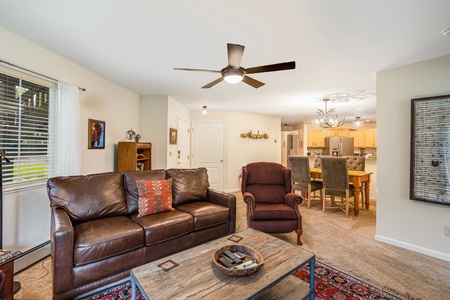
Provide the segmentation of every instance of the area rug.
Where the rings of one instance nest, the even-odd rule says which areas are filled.
[[[361,280],[320,262],[316,261],[315,266],[314,275],[315,293],[316,291],[315,299],[322,300],[334,299],[345,300],[365,299],[390,300],[400,300],[402,299],[371,285]],[[309,267],[309,263],[301,269],[292,274],[306,282],[310,282]]]
[[[354,300],[358,299],[383,300],[401,300],[401,299],[352,276],[320,262],[315,262],[315,282],[316,300]],[[108,300],[131,299],[131,284],[129,278],[125,279],[76,298],[78,300],[93,300],[104,299]],[[293,275],[309,283],[309,265],[307,264],[301,269],[295,272]],[[137,300],[143,300],[144,298],[139,290],[137,290]]]

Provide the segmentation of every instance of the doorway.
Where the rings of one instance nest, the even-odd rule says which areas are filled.
[[[224,191],[224,184],[225,172],[224,163],[225,165],[224,150],[225,143],[224,138],[224,128],[225,126],[223,122],[193,122],[192,127],[193,150],[192,153],[192,164],[194,168],[201,167],[205,167],[208,171],[209,182],[211,188],[216,189],[220,191]]]
[[[189,128],[188,121],[184,120],[185,119],[178,118],[178,130],[177,153],[177,168],[189,168],[190,166],[190,155],[189,151],[190,147],[190,141]]]

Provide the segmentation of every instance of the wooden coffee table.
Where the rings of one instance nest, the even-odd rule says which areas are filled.
[[[253,229],[248,229],[211,241],[190,249],[177,253],[138,267],[131,270],[130,275],[132,286],[132,299],[136,299],[136,287],[138,287],[146,299],[271,299],[275,299],[282,295],[284,300],[286,295],[292,296],[296,299],[314,299],[314,271],[315,255],[311,252],[272,236]],[[255,248],[264,258],[264,264],[258,272],[246,277],[230,277],[223,274],[212,262],[212,254],[218,249],[228,244],[240,244]],[[290,275],[295,271],[309,262],[310,268],[310,284]]]

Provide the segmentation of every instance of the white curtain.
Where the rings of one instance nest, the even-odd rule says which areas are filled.
[[[54,159],[55,176],[60,176],[77,175],[81,173],[81,153],[80,138],[79,87],[59,82],[58,83],[58,91],[53,91],[51,99],[53,103],[50,112],[49,141],[49,145],[53,145],[53,149],[49,150],[51,159]]]

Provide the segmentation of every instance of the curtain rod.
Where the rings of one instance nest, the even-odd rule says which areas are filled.
[[[31,73],[38,75],[42,77],[44,77],[53,81],[58,82],[58,80],[53,78],[39,73],[25,68],[21,67],[5,61],[1,60],[0,59],[0,63],[6,64],[14,67],[25,71]],[[86,91],[86,89],[84,88],[78,87],[79,90]]]

